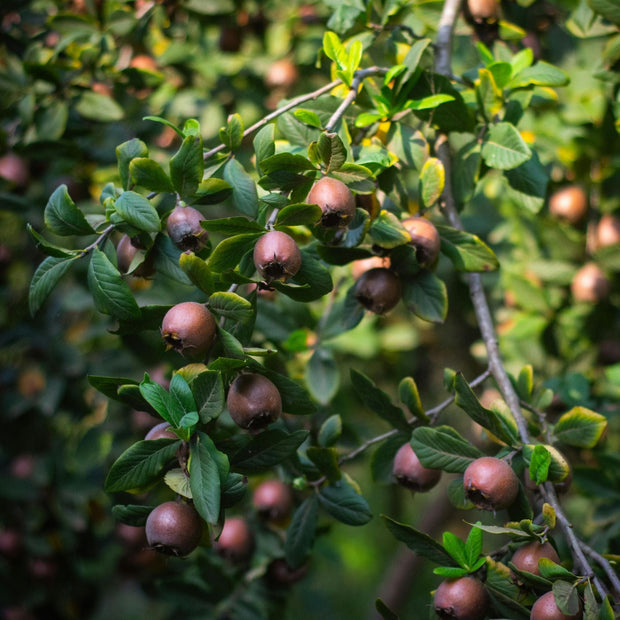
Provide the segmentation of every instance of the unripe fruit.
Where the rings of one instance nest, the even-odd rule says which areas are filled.
[[[589,262],[582,266],[574,276],[571,285],[571,292],[576,302],[597,303],[606,298],[609,294],[611,286],[609,281],[599,266],[593,262]]]
[[[434,487],[439,481],[441,476],[441,470],[423,467],[410,444],[406,442],[398,451],[395,456],[393,466],[393,474],[399,484],[414,491],[421,492],[427,491]]]
[[[197,252],[205,246],[209,238],[208,233],[201,225],[200,222],[205,219],[201,212],[191,207],[185,206],[177,206],[170,214],[167,220],[166,226],[169,237],[178,248],[183,251],[188,251]]]
[[[582,616],[581,610],[577,614],[569,615],[562,613],[555,602],[555,599],[552,591],[550,591],[538,598],[531,609],[530,620],[581,620]]]
[[[179,437],[173,432],[169,423],[167,422],[163,422],[156,425],[150,429],[144,438],[146,440],[153,440],[165,438],[170,439],[179,439]]]
[[[183,502],[170,501],[162,504],[153,509],[147,518],[145,529],[147,540],[150,547],[159,552],[170,555],[179,556],[185,556],[192,552],[198,545],[201,539],[203,530],[203,523],[200,516],[193,506]]]
[[[273,89],[281,89],[286,91],[290,90],[294,86],[298,79],[299,75],[297,68],[291,60],[285,58],[275,61],[269,68],[265,76],[265,82],[268,88]]]
[[[284,281],[293,276],[299,271],[302,261],[301,253],[294,239],[285,233],[278,231],[270,231],[260,237],[254,247],[253,258],[257,272],[268,282],[275,280],[280,280]]]
[[[392,309],[396,306],[402,295],[402,285],[400,279],[396,273],[389,269],[385,268],[374,268],[364,273],[356,282],[354,289],[354,295],[358,302],[373,313],[382,314]]]
[[[549,542],[541,543],[534,541],[523,546],[516,550],[511,559],[512,562],[518,570],[540,575],[538,564],[538,560],[542,558],[547,558],[558,564],[560,563],[560,559],[555,549]]]
[[[285,586],[289,586],[303,579],[307,572],[307,565],[305,564],[297,568],[293,568],[282,558],[278,558],[271,562],[267,569],[266,575],[268,581],[275,585]]]
[[[437,261],[439,255],[441,242],[439,234],[434,225],[428,220],[422,217],[412,217],[404,220],[402,224],[409,233],[411,237],[411,245],[416,249],[416,258],[420,266],[424,268],[432,268]]]
[[[434,598],[434,605],[435,611],[441,620],[484,620],[489,604],[489,597],[486,589],[481,581],[470,575],[456,579],[449,579],[442,582],[437,589]]]
[[[227,407],[233,421],[241,428],[255,430],[260,429],[277,420],[282,412],[282,403],[280,394],[276,386],[265,376],[255,373],[246,373],[238,376],[231,385],[227,397]]]
[[[480,509],[494,511],[506,508],[514,502],[519,492],[519,482],[514,470],[504,461],[494,457],[480,457],[471,463],[466,469],[464,475],[464,486],[466,498]]]
[[[325,228],[344,228],[351,222],[356,212],[355,199],[350,189],[342,182],[334,178],[328,177],[323,177],[314,183],[306,199],[306,203],[311,204],[316,204],[322,209],[322,216],[318,223]]]
[[[172,307],[165,315],[162,323],[161,334],[168,347],[173,349],[185,357],[196,358],[204,358],[212,345],[217,331],[217,326],[214,318],[210,311],[203,305],[196,302],[182,302]]]
[[[289,486],[277,479],[263,481],[254,491],[253,496],[253,503],[260,516],[265,519],[276,524],[284,524],[288,519],[293,509],[293,497],[292,492]]]
[[[588,209],[588,199],[586,194],[582,187],[576,185],[572,185],[559,190],[552,195],[549,202],[549,210],[552,215],[573,225],[577,225],[582,221],[586,214]]]
[[[139,249],[128,235],[123,235],[119,241],[116,248],[118,270],[122,273],[128,273],[132,262]],[[135,268],[130,274],[135,276],[147,278],[154,273],[153,261],[147,256],[144,261]]]
[[[596,248],[606,247],[614,245],[620,244],[620,218],[614,216],[609,214],[606,214],[601,217],[596,229]]]
[[[245,520],[240,517],[229,517],[225,521],[222,531],[217,541],[214,541],[213,546],[219,555],[233,562],[241,562],[247,559],[252,553],[254,546],[254,538],[251,529]]]

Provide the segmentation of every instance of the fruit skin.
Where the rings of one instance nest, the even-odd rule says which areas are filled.
[[[203,523],[200,516],[193,506],[183,502],[170,501],[162,504],[153,509],[147,518],[145,529],[148,544],[153,549],[164,554],[178,556],[186,556],[196,548],[200,542],[203,530]]]
[[[603,300],[609,295],[611,286],[609,281],[599,266],[593,262],[588,262],[580,268],[574,276],[571,285],[571,292],[576,302],[597,303]]]
[[[288,564],[284,558],[277,558],[271,562],[267,569],[266,576],[267,580],[273,585],[280,586],[289,586],[303,579],[307,573],[308,568],[307,563],[297,568],[293,568]]]
[[[444,620],[484,620],[489,604],[489,597],[486,589],[482,582],[473,576],[466,576],[455,579],[449,579],[442,582],[437,589],[434,598],[434,607],[438,617]]]
[[[268,88],[289,91],[296,83],[299,77],[299,73],[297,68],[291,60],[284,58],[274,62],[269,68],[265,76],[265,82]]]
[[[116,248],[118,270],[122,273],[127,273],[136,254],[140,248],[136,245],[128,235],[123,235],[119,241]],[[154,274],[154,269],[153,262],[148,255],[144,261],[135,268],[131,273],[131,275],[139,277],[147,278]]]
[[[416,258],[420,266],[424,268],[432,268],[435,266],[439,256],[441,242],[439,234],[435,226],[428,220],[422,217],[412,217],[403,220],[402,224],[409,233],[411,237],[411,244],[416,250]]]
[[[577,185],[571,185],[557,191],[550,197],[549,204],[549,210],[552,215],[573,225],[577,225],[582,221],[586,214],[588,209],[588,198],[583,188]]]
[[[213,546],[217,553],[232,562],[239,563],[248,559],[254,548],[254,538],[251,530],[247,522],[242,517],[229,517],[225,521],[222,531],[218,539],[214,541]]]
[[[614,245],[620,244],[620,218],[609,214],[606,214],[601,217],[596,229],[596,248],[606,247]]]
[[[479,22],[493,20],[497,19],[498,16],[499,4],[498,0],[467,0],[467,7],[470,14],[474,21]]]
[[[345,228],[352,220],[356,212],[355,199],[350,189],[342,182],[337,179],[329,177],[324,177],[315,182],[307,196],[306,203],[311,204],[316,204],[322,209],[322,216],[318,223],[325,228]]]
[[[227,407],[233,421],[242,428],[246,429],[257,430],[265,427],[279,418],[282,412],[282,403],[280,394],[276,386],[265,376],[255,373],[247,373],[238,375],[231,385],[227,397]]]
[[[292,277],[299,271],[302,261],[301,253],[294,239],[285,233],[278,231],[270,231],[260,237],[255,245],[253,253],[253,259],[257,272],[268,282],[275,280],[284,281]]]
[[[441,477],[441,470],[435,469],[427,468],[422,465],[410,444],[406,442],[397,452],[394,459],[393,468],[393,474],[399,484],[414,491],[421,492],[427,491],[434,487],[439,481]]]
[[[200,251],[207,243],[209,237],[208,233],[199,223],[206,218],[197,209],[186,206],[176,206],[168,217],[166,224],[168,235],[173,242],[180,250],[196,252]]]
[[[480,509],[494,511],[506,508],[514,502],[519,492],[519,482],[514,470],[504,461],[494,457],[480,457],[471,463],[466,469],[464,475],[464,486],[466,498]]]
[[[146,440],[153,440],[165,438],[168,439],[179,439],[179,437],[173,432],[169,423],[167,422],[163,422],[156,425],[150,429],[144,438]]]
[[[371,269],[364,273],[356,282],[354,290],[354,295],[358,302],[373,313],[380,314],[387,312],[395,307],[401,298],[402,294],[402,285],[400,279],[396,273],[389,269],[380,267]]]
[[[192,358],[204,358],[211,347],[217,332],[217,327],[215,319],[209,310],[202,304],[195,302],[182,302],[172,307],[166,314],[162,322],[161,334],[167,345],[185,357]]]
[[[541,543],[534,541],[523,546],[516,550],[511,559],[512,562],[518,570],[540,575],[538,564],[539,558],[547,558],[558,564],[560,563],[560,559],[555,549],[549,542]]]
[[[266,520],[278,525],[285,524],[288,520],[294,507],[293,496],[292,492],[289,486],[277,479],[263,481],[254,491],[252,500],[254,505],[260,516]]]
[[[531,609],[530,620],[581,620],[582,616],[582,612],[580,610],[577,614],[569,615],[563,614],[556,605],[553,593],[551,590],[538,598]]]

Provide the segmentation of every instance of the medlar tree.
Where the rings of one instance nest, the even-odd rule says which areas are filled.
[[[362,527],[374,516],[364,492],[346,470],[352,460],[372,452],[371,469],[376,480],[388,476],[421,493],[438,484],[441,471],[455,475],[445,488],[455,509],[490,510],[494,524],[472,523],[466,541],[446,530],[441,542],[387,515],[381,516],[390,532],[417,554],[439,565],[432,612],[442,618],[529,618],[552,604],[567,617],[612,618],[620,583],[608,549],[597,549],[568,519],[555,487],[572,476],[571,456],[595,448],[608,427],[608,418],[556,385],[558,397],[533,374],[538,361],[514,354],[515,342],[500,352],[496,324],[503,314],[491,304],[497,282],[481,275],[502,270],[497,254],[475,233],[477,217],[502,218],[521,226],[511,239],[518,254],[536,253],[550,241],[580,243],[588,205],[584,191],[566,191],[551,200],[540,241],[532,244],[521,231],[542,217],[549,190],[549,154],[518,124],[535,118],[569,82],[569,74],[538,57],[539,49],[520,43],[526,32],[508,19],[536,10],[524,2],[503,21],[498,3],[468,2],[461,25],[472,40],[467,59],[454,74],[451,51],[461,3],[445,0],[430,39],[425,8],[414,2],[339,5],[322,40],[318,61],[330,67],[332,82],[287,101],[248,128],[236,111],[219,131],[219,145],[207,146],[199,120],[191,117],[180,127],[159,116],[149,120],[172,127],[180,144],[167,161],[136,137],[117,146],[118,178],[102,187],[97,213],[83,213],[63,184],[50,197],[45,210],[46,233],[75,240],[62,245],[32,230],[39,248],[48,255],[31,279],[30,308],[35,314],[69,269],[87,262],[87,282],[95,308],[112,319],[119,338],[149,330],[180,355],[168,386],[145,374],[143,379],[90,375],[90,384],[109,398],[154,415],[168,433],[131,444],[110,467],[104,486],[109,493],[138,493],[139,501],[118,503],[112,512],[123,524],[145,528],[150,547],[173,556],[190,555],[191,582],[212,617],[272,617],[281,606],[287,586],[303,578],[326,520]],[[413,376],[399,377],[392,394],[352,367],[349,381],[361,402],[392,428],[385,433],[361,439],[351,448],[342,426],[355,413],[330,407],[338,389],[337,360],[329,341],[365,322],[368,313],[406,312],[411,320],[441,324],[448,314],[448,285],[457,277],[467,286],[484,347],[485,370],[476,378],[445,369],[446,400],[425,408]],[[541,261],[536,272],[500,275],[532,291],[549,287],[541,306],[522,310],[540,313],[543,329],[561,327],[573,269],[558,260]],[[274,516],[270,521],[239,516],[248,483],[254,487],[266,476],[279,481],[282,506],[255,507]],[[606,283],[588,297],[573,287],[576,313],[587,303],[611,304],[613,243],[590,257]],[[154,304],[131,284],[140,276],[174,279],[183,292]],[[591,2],[572,17],[583,25],[585,11],[609,37],[619,16],[610,4]],[[454,403],[489,440],[477,446],[441,416]],[[508,196],[513,212],[507,216],[492,204],[476,214],[474,194],[488,183]],[[473,390],[494,383],[501,397],[484,406]],[[152,506],[148,493],[156,485],[170,488],[169,501]],[[373,257],[381,262],[353,278],[347,265]],[[548,548],[535,565],[521,563],[522,548]],[[267,317],[282,322],[284,334],[271,334],[260,328]],[[385,619],[397,616],[380,597],[376,609]],[[596,195],[601,207],[607,198],[602,169]],[[618,81],[610,66],[603,80]],[[550,406],[560,407],[559,415],[547,416]],[[558,336],[557,350],[571,343]],[[491,550],[483,553],[483,532]],[[242,155],[251,143],[251,159]]]

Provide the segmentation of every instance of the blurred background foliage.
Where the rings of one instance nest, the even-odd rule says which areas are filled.
[[[443,2],[390,2],[393,18],[381,33],[343,10],[341,2],[189,0],[3,0],[0,12],[0,386],[1,405],[0,606],[5,618],[166,618],[182,603],[189,617],[201,610],[191,579],[177,579],[188,564],[147,551],[140,530],[117,524],[110,513],[114,500],[102,491],[106,469],[124,448],[144,435],[155,419],[105,399],[87,384],[86,374],[141,378],[145,370],[163,383],[181,360],[164,352],[157,334],[116,337],[105,319],[93,312],[83,273],[77,268],[33,319],[28,313],[27,292],[33,271],[43,258],[26,229],[26,221],[40,231],[48,195],[62,182],[84,210],[95,212],[102,187],[117,175],[115,146],[135,136],[147,142],[154,158],[175,152],[178,137],[168,126],[144,118],[156,114],[181,127],[186,118],[199,118],[206,147],[218,145],[218,130],[234,111],[249,125],[273,110],[281,100],[316,89],[330,80],[328,64],[317,55],[326,25],[345,38],[375,39],[373,62],[385,65],[397,63],[414,35],[433,37]],[[511,372],[531,364],[537,386],[548,385],[556,394],[549,416],[581,403],[608,416],[609,432],[600,448],[568,454],[575,465],[575,492],[564,500],[570,516],[620,555],[620,488],[618,477],[620,367],[619,248],[597,249],[588,244],[588,233],[603,216],[620,210],[618,65],[620,49],[618,29],[591,11],[587,2],[503,2],[497,55],[530,46],[536,56],[564,68],[573,82],[555,93],[541,87],[520,126],[522,136],[535,149],[549,174],[549,192],[568,183],[582,183],[590,197],[590,214],[576,226],[558,221],[545,209],[537,216],[517,208],[499,175],[488,175],[474,187],[464,188],[466,229],[483,237],[498,254],[503,269],[485,280],[496,312],[501,345]],[[357,328],[323,343],[329,361],[313,374],[308,365],[314,333],[328,301],[306,306],[284,299],[261,301],[256,331],[291,355],[280,360],[320,401],[327,391],[336,395],[316,421],[340,412],[351,447],[387,429],[351,392],[348,369],[362,370],[397,399],[395,378],[413,376],[421,390],[423,404],[430,408],[444,399],[443,368],[454,368],[472,379],[484,369],[484,355],[463,280],[441,261],[437,272],[448,285],[450,308],[445,325],[433,327],[398,309],[386,317],[368,316]],[[289,617],[371,618],[374,599],[395,582],[394,570],[408,564],[403,617],[418,617],[437,581],[428,565],[415,566],[377,518],[361,529],[332,524],[320,538],[307,578],[291,590]],[[447,482],[412,503],[409,493],[387,480],[373,482],[366,456],[349,467],[349,473],[360,483],[375,515],[384,513],[439,536],[443,528],[466,532],[463,522],[490,517],[452,511],[443,499]],[[612,280],[612,295],[600,304],[574,303],[569,286],[578,267],[594,257]],[[475,31],[464,21],[458,21],[453,70],[458,76],[479,65]],[[139,300],[166,304],[187,292],[179,283],[130,279]],[[451,409],[445,418],[475,441],[486,442]],[[389,144],[389,126],[376,134]],[[412,211],[418,188],[411,182]],[[349,270],[337,274],[350,282]]]

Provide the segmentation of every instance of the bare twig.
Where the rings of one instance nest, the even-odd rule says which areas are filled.
[[[614,590],[616,598],[620,601],[620,579],[611,566],[610,562],[600,554],[593,549],[583,541],[580,540],[579,543],[585,554],[590,557],[599,564],[606,574]]]
[[[79,253],[79,257],[82,257],[88,254],[92,250],[98,247],[103,243],[115,228],[117,226],[114,224],[110,224],[101,232],[96,240],[85,248]]]
[[[451,63],[452,45],[454,26],[460,10],[461,0],[446,0],[443,9],[439,24],[435,47],[435,68],[436,72],[446,76],[451,76]]]

